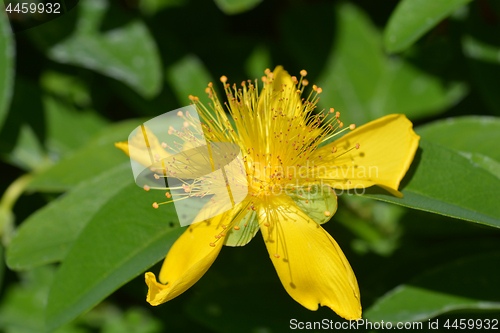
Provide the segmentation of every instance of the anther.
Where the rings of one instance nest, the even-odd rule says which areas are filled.
[[[334,108],[330,108],[329,113],[334,113]]]
[[[234,229],[235,230],[240,230],[240,227],[239,226],[235,226]]]
[[[150,189],[151,188],[147,185],[144,185],[143,188],[145,191],[149,191]]]
[[[355,124],[352,124],[348,127],[352,130],[356,129],[355,128]]]
[[[358,142],[356,145],[356,149],[359,149],[360,148],[360,144]]]
[[[226,83],[227,81],[227,77],[224,75],[220,77],[220,81],[223,83]]]
[[[317,89],[317,93],[319,94],[322,93],[322,88],[318,87]]]
[[[211,243],[209,244],[211,247],[215,247],[215,243]]]
[[[281,255],[275,254],[274,253],[274,257],[279,258],[280,256]]]
[[[183,115],[182,111],[178,111],[177,114],[177,116],[182,117]]]
[[[302,82],[303,87],[304,86],[307,86],[309,84],[308,80],[304,79]]]
[[[171,194],[168,192],[166,192],[165,195],[167,198],[171,198]]]
[[[264,226],[269,227],[270,225],[267,221],[266,223],[265,221]]]
[[[153,208],[157,209],[159,206],[157,202],[155,202],[152,204]]]
[[[324,212],[324,215],[327,217],[331,215],[331,212],[327,210],[327,211]]]
[[[301,76],[305,77],[307,75],[307,71],[305,70],[301,70],[300,72]]]

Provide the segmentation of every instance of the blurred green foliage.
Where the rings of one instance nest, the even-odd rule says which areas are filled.
[[[4,261],[0,266],[0,331],[9,333],[68,332],[138,333],[175,332],[286,332],[293,317],[300,321],[343,320],[326,307],[312,313],[293,301],[282,288],[259,236],[243,248],[225,248],[213,266],[195,286],[171,302],[153,309],[145,301],[146,289],[142,273],[150,267],[157,273],[160,261],[183,230],[176,225],[173,210],[152,211],[151,204],[159,194],[140,190],[133,182],[127,157],[112,144],[126,139],[131,130],[147,119],[188,104],[190,93],[203,99],[206,84],[226,74],[232,83],[261,77],[264,70],[282,64],[293,75],[307,68],[309,81],[323,87],[320,108],[336,108],[345,123],[360,125],[390,113],[405,113],[413,122],[422,141],[413,164],[401,186],[402,200],[371,188],[364,197],[342,194],[335,217],[324,226],[342,246],[359,280],[365,317],[372,321],[413,321],[500,318],[500,231],[500,151],[497,146],[500,139],[500,3],[495,0],[440,0],[337,1],[319,0],[82,0],[74,9],[52,21],[12,35],[5,13],[0,14],[0,148],[1,168],[0,231]],[[23,26],[22,15],[13,23]]]

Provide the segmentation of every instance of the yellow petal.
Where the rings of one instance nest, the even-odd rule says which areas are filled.
[[[223,244],[222,240],[216,241],[215,235],[223,231],[221,220],[225,214],[221,214],[209,220],[193,224],[182,234],[169,251],[161,269],[159,276],[160,283],[156,281],[154,274],[149,272],[145,274],[146,282],[149,288],[147,300],[151,305],[155,306],[171,300],[181,294],[197,282],[214,262],[220,251]],[[210,246],[210,242],[214,244],[214,247]]]
[[[245,214],[238,214],[248,205],[249,199],[243,201],[231,209],[224,212],[225,207],[222,201],[213,197],[216,204],[208,203],[199,211],[195,221],[201,220],[208,216],[213,216],[212,218],[190,225],[186,231],[180,236],[169,251],[160,271],[158,283],[153,273],[149,272],[145,275],[146,283],[149,288],[147,300],[151,305],[155,306],[171,300],[181,294],[197,282],[205,273],[216,259],[227,237],[226,233],[231,233],[230,228],[242,218]],[[216,235],[221,237],[217,239]]]
[[[331,236],[317,223],[300,210],[287,195],[278,196],[272,197],[270,203],[259,208],[259,220],[261,224],[261,230],[271,259],[283,285],[291,297],[305,307],[311,310],[318,310],[318,304],[329,307],[340,316],[347,319],[361,319],[361,305],[358,285],[353,271],[339,246]],[[269,228],[264,225],[269,222]]]
[[[155,158],[159,160],[163,159],[171,155],[163,148],[157,138],[150,129],[145,126],[140,126],[140,127],[135,136],[127,141],[115,143],[115,146],[125,152],[130,157],[142,165],[148,167],[152,166],[161,168],[161,163],[154,161]],[[147,142],[146,144],[145,138],[147,138]]]
[[[398,196],[402,196],[398,189],[400,182],[410,167],[417,149],[420,137],[414,133],[412,124],[403,114],[392,114],[373,121],[358,128],[332,143],[317,150],[312,158],[317,166],[316,178],[321,179],[327,184],[337,189],[357,189],[377,185]],[[332,153],[334,147],[336,148],[336,152]],[[359,149],[354,148],[359,144]]]
[[[281,66],[277,66],[273,71],[272,86],[265,85],[268,94],[264,91],[261,92],[258,106],[257,113],[266,112],[271,112],[271,110],[280,110],[285,104],[285,110],[281,110],[285,116],[293,117],[299,114],[301,109],[302,104],[300,99],[300,95],[296,93],[297,88],[288,72]],[[276,98],[276,93],[283,90],[287,99],[290,101],[286,104],[281,101],[280,98]]]

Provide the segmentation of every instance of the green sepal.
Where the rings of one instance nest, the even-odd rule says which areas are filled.
[[[255,236],[259,229],[259,225],[256,212],[252,210],[249,210],[249,213],[246,214],[237,225],[240,229],[235,231],[234,227],[228,232],[225,241],[225,245],[230,246],[243,246],[249,243]]]
[[[319,185],[311,185],[310,187],[292,191],[288,193],[300,209],[304,211],[309,217],[319,224],[323,224],[329,221],[330,219],[335,213],[337,209],[337,197],[334,191],[332,191],[331,187],[325,185],[322,187]],[[327,210],[329,213],[328,217],[326,214]]]

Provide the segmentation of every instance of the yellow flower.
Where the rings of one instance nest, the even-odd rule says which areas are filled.
[[[169,251],[159,275],[159,283],[153,273],[147,272],[145,277],[149,290],[146,300],[152,305],[159,305],[178,296],[198,281],[215,260],[223,245],[240,246],[249,242],[260,228],[272,262],[284,287],[291,297],[308,309],[317,311],[318,305],[327,306],[346,319],[361,319],[360,293],[355,275],[338,244],[321,226],[333,216],[337,207],[337,198],[334,190],[360,190],[375,184],[400,197],[398,187],[413,159],[420,138],[412,130],[412,124],[404,115],[396,114],[386,116],[355,129],[355,125],[345,126],[339,119],[339,113],[332,109],[319,112],[315,109],[322,88],[314,86],[307,99],[301,97],[307,84],[303,70],[299,79],[292,77],[280,66],[273,71],[267,70],[262,78],[263,86],[260,92],[257,82],[242,82],[241,87],[228,85],[226,76],[221,77],[228,101],[224,107],[210,83],[206,91],[212,101],[207,109],[197,97],[189,96],[203,120],[200,129],[209,142],[230,142],[238,145],[242,153],[248,192],[244,200],[225,212],[189,226]],[[198,191],[198,196],[213,194],[204,186],[183,186],[184,192]],[[154,137],[150,147],[162,158],[170,155]],[[332,143],[321,145],[343,131],[348,133]],[[127,153],[131,147],[125,142],[116,145]],[[179,116],[192,123],[193,119],[180,112]],[[231,114],[232,122],[228,119],[227,110]]]

